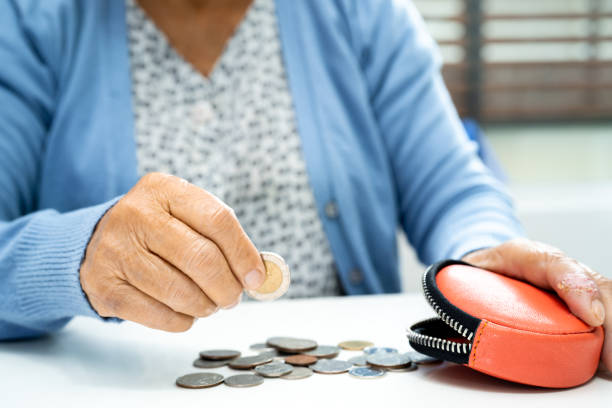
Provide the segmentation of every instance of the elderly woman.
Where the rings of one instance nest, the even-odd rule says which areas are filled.
[[[612,293],[610,281],[552,248],[523,239],[508,196],[482,164],[463,130],[439,74],[440,61],[433,42],[413,6],[406,1],[344,0],[127,0],[89,1],[83,0],[7,0],[0,3],[0,338],[23,338],[58,330],[74,315],[127,319],[170,332],[187,330],[195,319],[238,304],[243,289],[260,287],[265,272],[257,247],[283,254],[293,271],[289,297],[394,292],[400,290],[395,231],[401,225],[424,263],[454,257],[555,290],[585,322],[612,330]],[[603,357],[612,369],[612,336],[608,334]]]

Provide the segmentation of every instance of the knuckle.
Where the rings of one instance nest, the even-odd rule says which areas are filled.
[[[208,274],[216,269],[215,265],[218,263],[219,255],[211,242],[203,239],[195,239],[187,247],[185,258],[185,264],[188,270],[191,271],[205,272]]]
[[[165,293],[166,298],[169,304],[179,309],[184,310],[189,307],[191,303],[190,299],[191,297],[189,292],[186,288],[184,284],[180,279],[176,278],[172,278],[168,283]]]
[[[222,231],[232,225],[236,220],[235,214],[233,210],[228,206],[224,204],[221,204],[213,207],[209,214],[208,220],[211,226],[217,230]]]
[[[143,214],[143,211],[146,207],[138,200],[131,196],[126,196],[122,199],[121,199],[119,204],[116,208],[116,216],[128,221],[140,220]]]
[[[141,177],[141,178],[138,183],[138,184],[145,185],[154,185],[165,178],[166,176],[165,174],[158,172],[150,172]]]
[[[223,280],[224,270],[219,267],[208,267],[204,272],[203,276],[204,284],[207,286],[213,286],[213,283],[218,282],[222,282]],[[215,284],[214,286],[219,286]]]
[[[139,194],[147,196],[150,199],[166,208],[167,206],[168,192],[173,190],[172,186],[181,181],[183,179],[168,174],[156,172],[152,172],[147,174],[140,179],[135,189]]]

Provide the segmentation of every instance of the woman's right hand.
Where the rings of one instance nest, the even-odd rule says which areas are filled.
[[[81,285],[92,306],[100,316],[120,318],[140,323],[148,327],[176,332],[189,329],[195,318],[209,316],[220,308],[230,308],[239,303],[243,289],[257,289],[265,280],[265,268],[259,253],[239,223],[232,209],[213,195],[177,177],[152,172],[141,178],[139,182],[101,218],[87,247],[85,257],[80,270]]]

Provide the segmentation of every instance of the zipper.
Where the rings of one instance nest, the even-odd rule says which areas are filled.
[[[471,353],[472,343],[467,343],[459,342],[423,334],[407,328],[407,336],[409,341],[426,347],[455,354],[468,355]],[[443,321],[439,318],[435,317],[423,321],[420,323],[427,324],[438,321]]]
[[[464,327],[460,322],[444,311],[436,301],[432,295],[428,287],[427,282],[427,276],[431,273],[432,269],[431,267],[424,272],[422,279],[422,288],[426,299],[430,305],[434,310],[439,317],[449,326],[455,331],[465,338],[469,341],[473,338],[474,332],[470,331],[468,327]]]
[[[440,292],[435,281],[435,275],[446,266],[466,263],[459,261],[446,261],[429,266],[422,276],[422,290],[427,301],[438,316],[420,322],[407,329],[407,335],[409,342],[446,355],[446,360],[450,356],[455,356],[458,362],[468,360],[472,347],[472,341],[480,321],[460,310],[449,302]],[[448,338],[458,335],[467,341],[452,340]],[[447,338],[439,337],[433,334],[440,334]]]

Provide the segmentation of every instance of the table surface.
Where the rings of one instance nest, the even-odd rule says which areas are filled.
[[[422,404],[464,406],[482,402],[494,403],[497,408],[507,406],[600,406],[612,400],[612,377],[600,373],[584,386],[567,390],[550,390],[518,385],[484,375],[465,367],[449,363],[423,366],[412,372],[389,372],[384,377],[373,380],[356,379],[347,374],[333,375],[316,374],[305,380],[266,379],[262,386],[240,389],[220,385],[211,389],[191,390],[177,388],[174,383],[177,377],[187,373],[202,371],[191,366],[200,349],[233,348],[249,354],[248,346],[272,336],[291,336],[311,338],[322,344],[336,344],[343,340],[362,339],[408,351],[405,328],[416,320],[433,315],[420,294],[394,295],[349,297],[269,302],[245,302],[235,308],[198,321],[189,332],[177,334],[156,331],[128,322],[117,324],[77,317],[61,333],[36,340],[0,343],[0,407],[40,406],[81,407],[150,407],[165,406],[188,407],[239,406],[259,407],[282,406],[418,406]],[[229,375],[236,372],[225,368],[207,370]],[[348,358],[360,352],[343,351],[339,358]]]

